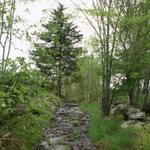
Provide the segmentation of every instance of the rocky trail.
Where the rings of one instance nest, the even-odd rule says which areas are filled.
[[[86,112],[82,111],[78,105],[77,104],[67,103],[65,105],[61,107],[56,110],[55,119],[54,124],[49,127],[46,130],[45,128],[44,138],[41,142],[36,148],[36,150],[96,150],[95,146],[92,144],[88,136],[89,116]]]

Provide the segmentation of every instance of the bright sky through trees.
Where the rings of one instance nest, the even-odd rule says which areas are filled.
[[[58,4],[58,2],[62,3],[67,8],[66,13],[72,14],[73,15],[75,19],[72,21],[79,26],[79,29],[85,37],[83,38],[86,39],[91,35],[92,35],[93,31],[87,22],[84,18],[84,16],[75,9],[75,7],[71,1],[72,0],[58,0],[60,1],[52,0],[38,0],[34,2],[30,2],[26,4],[24,3],[19,3],[17,6],[16,12],[16,16],[19,16],[24,20],[23,23],[17,25],[19,29],[23,28],[24,31],[28,29],[29,26],[34,24],[36,25],[40,23],[40,20],[48,15],[48,12],[43,12],[43,10],[47,10],[47,8],[50,12],[53,8],[56,8]],[[14,46],[12,48],[11,55],[10,53],[11,58],[15,58],[17,56],[23,56],[27,58],[28,57],[28,53],[30,48],[30,44],[24,39],[15,39],[17,38],[13,39]],[[81,4],[80,0],[73,0],[74,3],[78,5],[82,5]],[[86,1],[84,0],[85,3],[87,1],[86,5],[91,5],[89,1],[87,0]],[[84,42],[84,41],[83,39],[83,44]]]

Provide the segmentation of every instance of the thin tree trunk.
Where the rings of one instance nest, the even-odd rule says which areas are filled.
[[[105,89],[103,94],[102,103],[102,111],[103,109],[102,113],[103,111],[103,116],[108,116],[110,112],[111,101],[110,90],[110,85],[109,87],[110,83],[110,79],[108,77],[103,81],[105,81],[104,86],[105,84]]]
[[[62,85],[62,79],[60,78],[58,78],[57,83],[57,96],[62,97],[62,93],[61,89]]]
[[[144,109],[147,104],[150,90],[149,83],[150,85],[150,81],[148,80],[146,80],[144,84],[144,89],[143,93],[145,94],[143,105],[143,107]]]
[[[140,91],[141,93],[140,88],[140,80],[137,81],[136,90],[136,94],[135,92],[136,98],[136,106],[139,107],[140,105],[139,99],[140,97]]]
[[[128,93],[129,104],[132,106],[134,106],[134,101],[133,90],[130,90]]]

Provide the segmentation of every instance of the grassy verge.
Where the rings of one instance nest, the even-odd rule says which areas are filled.
[[[129,128],[125,129],[120,128],[121,121],[108,118],[103,118],[101,114],[100,113],[99,104],[96,102],[92,103],[81,103],[81,108],[87,111],[88,111],[91,116],[90,121],[89,135],[94,143],[96,143],[97,147],[99,147],[99,149],[110,150],[133,150],[134,147],[136,143],[136,136],[137,136],[135,131],[133,128]]]
[[[59,98],[52,94],[50,94],[46,91],[45,90],[40,92],[43,93],[37,96],[39,97],[36,97],[32,98],[32,99],[28,105],[24,114],[13,117],[8,120],[3,129],[4,132],[6,133],[10,132],[12,136],[12,140],[16,140],[18,143],[16,144],[20,144],[18,150],[35,150],[35,146],[42,138],[43,132],[43,128],[47,126],[48,124],[53,122],[54,121],[50,121],[53,117],[53,111],[57,105],[59,105],[61,102]],[[8,146],[6,146],[6,150],[17,150],[17,149],[10,144],[11,143],[10,141],[6,141],[8,144]]]
[[[148,126],[147,124],[144,128],[140,129],[139,128],[140,137],[138,142],[138,146],[140,150],[149,150],[150,148],[150,123]]]

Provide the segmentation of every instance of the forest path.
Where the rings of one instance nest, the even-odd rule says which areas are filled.
[[[36,150],[97,150],[91,142],[88,136],[89,116],[86,112],[82,111],[78,104],[69,103],[65,103],[62,107],[59,107],[56,111],[54,124],[46,129],[45,130],[45,134],[44,139],[36,148]]]

